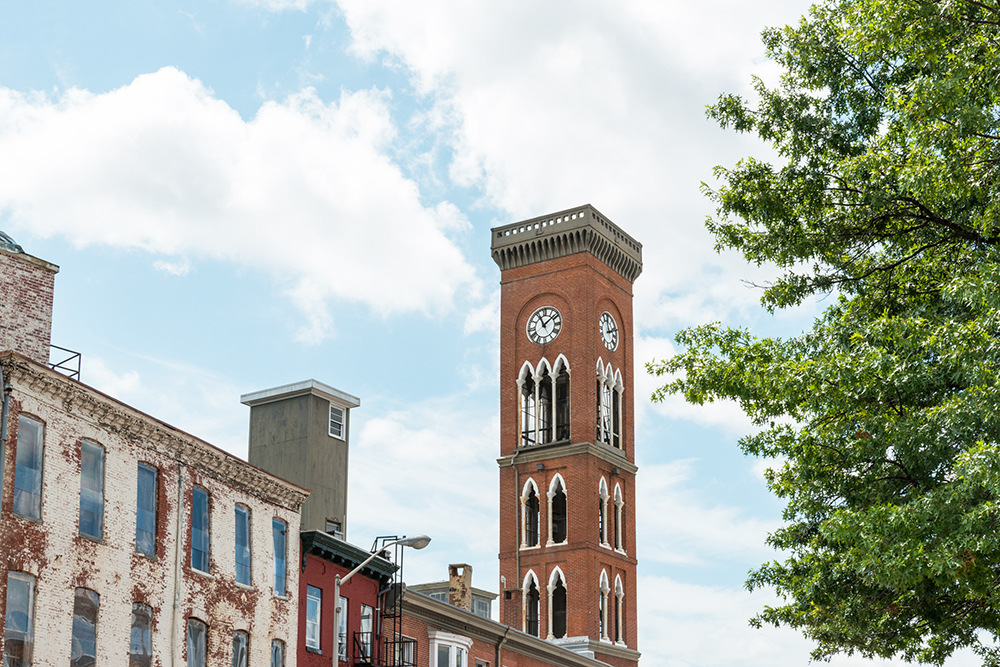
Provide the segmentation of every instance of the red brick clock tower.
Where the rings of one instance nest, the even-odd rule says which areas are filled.
[[[588,205],[492,229],[492,256],[501,270],[500,570],[502,581],[501,619],[509,625],[613,665],[635,667],[639,659],[636,643],[635,477],[633,423],[632,284],[641,271],[641,245],[594,208]]]

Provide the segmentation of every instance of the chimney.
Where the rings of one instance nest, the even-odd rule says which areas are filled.
[[[348,454],[350,410],[360,406],[360,399],[315,380],[305,381],[243,395],[240,402],[250,407],[248,460],[252,465],[313,491],[301,508],[301,530],[318,530],[346,540],[347,527]]]
[[[0,231],[0,351],[12,350],[42,365],[48,365],[54,289],[54,278],[60,267],[27,254],[7,235]]]
[[[472,611],[472,567],[467,564],[451,564],[449,567],[449,588],[448,601],[451,605]]]

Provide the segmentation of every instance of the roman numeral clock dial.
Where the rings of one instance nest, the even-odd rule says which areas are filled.
[[[533,313],[529,319],[527,324],[526,331],[529,340],[536,344],[543,345],[551,341],[556,338],[561,330],[562,323],[561,316],[558,310],[553,307],[544,306],[540,308]]]

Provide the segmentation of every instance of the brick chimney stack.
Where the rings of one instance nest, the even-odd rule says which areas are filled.
[[[449,567],[449,588],[448,601],[451,605],[472,611],[472,567],[467,564],[451,564]]]
[[[0,350],[11,350],[25,356],[42,365],[48,365],[50,347],[55,274],[60,270],[58,266],[27,254],[6,234],[0,231]]]

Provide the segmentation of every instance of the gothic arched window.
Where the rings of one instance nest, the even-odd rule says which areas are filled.
[[[616,484],[614,496],[615,510],[615,549],[624,552],[624,504],[622,491],[620,485]]]
[[[535,383],[531,366],[526,363],[522,369],[521,375],[518,381],[521,400],[521,446],[530,446],[536,443],[536,406]]]
[[[602,570],[599,584],[598,617],[598,636],[601,641],[610,641],[608,634],[608,603],[610,587],[606,571]]]
[[[537,401],[538,411],[538,444],[544,444],[552,442],[554,409],[553,402],[553,384],[547,363],[543,360],[539,365],[539,373],[537,377],[538,396]]]
[[[561,355],[556,361],[555,372],[555,440],[559,441],[570,439],[570,412],[569,385],[570,377],[568,363]]]
[[[522,590],[524,599],[524,632],[533,636],[539,636],[539,607],[540,597],[537,580],[534,572],[529,570],[525,578]]]
[[[622,382],[621,371],[616,371],[613,382],[609,377],[609,382],[612,382],[611,389],[611,425],[612,433],[611,444],[616,448],[622,449],[622,418],[621,414],[622,394],[623,385]]]
[[[620,575],[615,577],[615,599],[616,597],[615,607],[616,611],[615,616],[615,643],[625,646],[624,633],[624,608],[623,603],[624,591]]]
[[[549,585],[549,639],[565,638],[567,630],[566,623],[567,619],[566,606],[566,590],[563,576],[561,570],[557,567],[553,572]]]
[[[560,474],[553,479],[548,492],[549,518],[549,544],[564,543],[567,538],[567,508],[565,487]]]
[[[603,546],[610,546],[608,542],[608,527],[607,508],[609,496],[606,480],[602,477],[599,484],[598,505],[598,541]]]
[[[531,547],[538,546],[539,542],[540,504],[536,484],[530,477],[524,487],[521,498],[522,508],[522,538],[521,543],[523,547]]]

